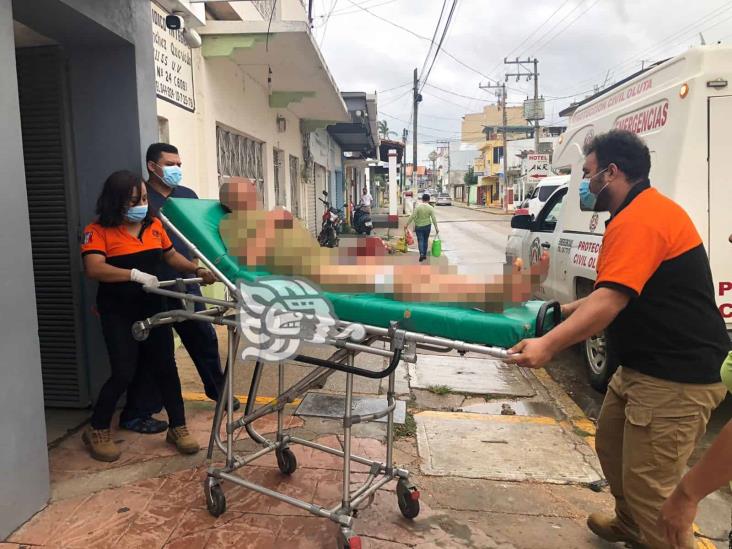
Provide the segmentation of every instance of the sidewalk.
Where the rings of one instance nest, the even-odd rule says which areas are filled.
[[[500,208],[496,208],[487,206],[479,205],[468,205],[464,203],[457,201],[453,201],[452,205],[460,208],[473,210],[500,215],[513,216],[514,212],[512,211],[506,211]]]
[[[407,404],[406,422],[398,427],[394,462],[410,470],[421,493],[421,514],[412,522],[401,517],[391,482],[378,492],[371,506],[359,512],[354,527],[367,549],[432,548],[496,548],[555,549],[615,547],[597,540],[584,526],[586,515],[593,510],[612,512],[613,501],[606,489],[596,493],[587,486],[601,476],[593,450],[594,426],[545,371],[524,371],[478,355],[451,355],[421,354],[416,365],[399,364],[395,389]],[[51,504],[12,535],[2,547],[199,548],[235,547],[262,549],[279,547],[334,548],[338,529],[333,523],[240,487],[224,484],[228,510],[217,519],[207,513],[202,486],[206,475],[205,450],[194,456],[181,456],[159,435],[142,435],[116,430],[113,437],[124,448],[121,460],[109,465],[88,458],[77,432],[50,451],[52,493]],[[338,458],[294,445],[299,469],[290,477],[282,476],[272,454],[239,471],[246,478],[303,499],[332,507],[339,502],[342,463]],[[214,404],[204,398],[194,367],[181,349],[177,357],[184,390],[189,427],[203,447],[208,441]],[[307,417],[289,417],[286,426],[292,434],[338,447],[339,422]],[[383,460],[386,427],[379,422],[354,426],[354,453]],[[355,379],[357,395],[385,398],[386,380]],[[244,399],[253,364],[238,364],[234,392]],[[261,382],[259,404],[276,394],[276,368],[271,368]],[[345,376],[335,372],[320,392],[341,395]],[[272,433],[276,426],[275,416],[260,419],[255,426],[261,433]],[[357,358],[357,365],[382,368],[384,359],[370,355]],[[287,384],[300,377],[308,368],[288,367]],[[249,452],[256,446],[243,435],[235,447]],[[365,468],[355,465],[354,482],[364,479]],[[326,357],[329,349],[307,349],[312,356]]]

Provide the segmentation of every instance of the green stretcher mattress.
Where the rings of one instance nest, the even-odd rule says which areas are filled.
[[[501,313],[491,313],[449,305],[398,301],[373,294],[351,294],[324,292],[326,297],[330,300],[339,319],[387,328],[391,321],[398,321],[402,328],[423,334],[471,343],[509,348],[525,338],[538,336],[537,327],[541,332],[552,326],[558,311],[539,301],[531,301],[519,306],[510,308]],[[235,258],[229,256],[219,233],[219,225],[226,212],[217,200],[172,198],[167,200],[162,210],[163,215],[210,261],[232,282],[242,279],[249,281],[272,274],[263,270],[253,270],[239,265]]]

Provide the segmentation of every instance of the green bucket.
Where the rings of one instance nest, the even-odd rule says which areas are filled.
[[[441,241],[438,235],[433,241],[432,244],[431,252],[433,257],[440,257],[441,253]]]

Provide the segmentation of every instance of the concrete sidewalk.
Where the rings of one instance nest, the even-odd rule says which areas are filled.
[[[481,211],[487,213],[491,213],[497,215],[513,216],[514,212],[512,210],[506,211],[500,208],[496,208],[487,206],[477,205],[468,205],[464,203],[456,201],[452,201],[452,206],[460,207],[460,208],[473,210],[477,211]]]
[[[477,355],[435,354],[421,354],[416,365],[398,366],[396,390],[407,405],[407,421],[396,430],[395,463],[410,470],[421,493],[421,512],[413,522],[403,518],[398,510],[393,481],[378,491],[371,506],[359,511],[353,527],[368,549],[429,548],[502,548],[551,549],[615,547],[598,540],[584,526],[586,515],[593,510],[611,512],[614,502],[605,489],[595,493],[588,485],[601,477],[593,450],[594,426],[544,371],[523,371]],[[86,453],[77,432],[51,450],[52,502],[0,546],[193,548],[243,547],[248,548],[296,547],[305,549],[335,548],[338,528],[331,522],[238,486],[224,484],[228,510],[217,519],[208,514],[202,490],[207,468],[204,450],[193,456],[181,456],[159,435],[140,435],[122,430],[113,433],[123,450],[122,458],[111,465],[93,461]],[[342,460],[301,446],[292,446],[299,465],[293,476],[282,476],[272,454],[238,471],[242,476],[270,488],[326,506],[339,504]],[[214,404],[203,397],[195,369],[182,349],[177,356],[185,393],[189,428],[203,446],[208,442]],[[290,417],[285,424],[290,433],[339,448],[340,422],[310,417]],[[354,426],[353,453],[381,460],[385,454],[385,426],[379,422]],[[356,378],[354,392],[363,397],[384,397],[386,380]],[[253,365],[248,362],[236,366],[235,392],[244,400]],[[261,404],[276,394],[276,371],[274,367],[267,370],[257,402]],[[342,395],[345,376],[335,372],[319,393]],[[368,355],[357,357],[357,366],[382,369],[385,359]],[[275,416],[260,419],[255,426],[262,433],[272,433],[276,427]],[[287,384],[294,381],[310,369],[296,365],[287,368]],[[235,444],[240,452],[251,451],[257,446],[244,435]],[[364,480],[367,469],[356,464],[353,482]],[[329,349],[305,349],[312,356],[327,357]],[[220,464],[222,456],[217,451],[214,462]],[[222,353],[225,339],[219,331]]]

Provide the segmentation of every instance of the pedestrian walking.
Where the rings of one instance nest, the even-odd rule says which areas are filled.
[[[199,445],[187,430],[180,381],[175,363],[171,328],[167,325],[152,330],[145,341],[137,342],[132,335],[132,323],[164,311],[163,297],[143,291],[143,286],[157,286],[159,270],[164,261],[179,273],[194,273],[198,266],[176,252],[161,222],[149,213],[146,187],[140,177],[126,170],[112,173],[105,182],[97,203],[97,220],[86,227],[81,248],[86,276],[98,281],[97,306],[111,366],[111,375],[101,389],[88,427],[81,436],[92,457],[101,461],[116,461],[121,453],[111,437],[110,425],[118,400],[127,389],[139,370],[148,370],[160,394],[169,419],[167,442],[174,444],[181,453],[191,454],[199,451]],[[211,272],[204,269],[197,273],[208,284],[216,280]]]
[[[434,224],[436,233],[439,237],[439,231],[434,209],[430,204],[430,196],[427,192],[422,195],[422,202],[414,208],[413,214],[409,217],[405,228],[408,229],[410,224],[414,223],[416,236],[418,241],[419,257],[420,262],[425,261],[427,257],[428,242],[432,224]]]
[[[221,367],[217,336],[212,324],[191,320],[175,323],[174,328],[195,366],[207,397],[217,402],[222,394],[225,380]],[[146,185],[149,208],[152,215],[156,216],[168,198],[179,198],[198,199],[197,193],[183,185],[182,161],[177,147],[166,143],[154,143],[148,147],[146,155],[148,178]],[[163,404],[160,392],[148,370],[139,369],[129,389],[127,402],[120,416],[120,428],[148,434],[161,432],[168,428],[166,423],[151,416],[161,411]],[[190,261],[195,260],[191,250],[173,233],[170,237],[175,251]],[[170,280],[181,276],[175,269],[166,264],[160,267],[160,277],[164,280]],[[177,299],[167,298],[165,302],[168,310],[184,309],[182,302]],[[199,284],[186,284],[186,294],[201,296]],[[206,308],[202,303],[194,303],[194,311],[199,312]],[[239,401],[235,399],[234,410],[240,407]],[[198,266],[197,271],[206,269]]]
[[[370,194],[367,187],[363,187],[362,193],[359,204],[364,207],[364,211],[371,213],[371,207],[373,202],[373,198]]]
[[[568,319],[541,338],[524,340],[514,347],[509,362],[538,369],[560,351],[604,330],[618,355],[620,365],[609,385],[598,420],[596,443],[597,454],[615,500],[615,516],[591,514],[586,522],[593,533],[610,542],[624,542],[654,548],[669,547],[657,525],[660,509],[680,480],[693,449],[704,432],[711,413],[724,398],[726,390],[720,379],[719,367],[731,347],[722,318],[717,308],[709,261],[700,236],[686,212],[680,206],[651,187],[648,177],[651,165],[649,149],[637,135],[626,131],[616,130],[597,136],[585,147],[584,178],[579,190],[582,209],[611,212],[597,264],[597,276],[594,291],[587,297],[561,307]],[[694,539],[688,531],[679,547],[694,547]]]

